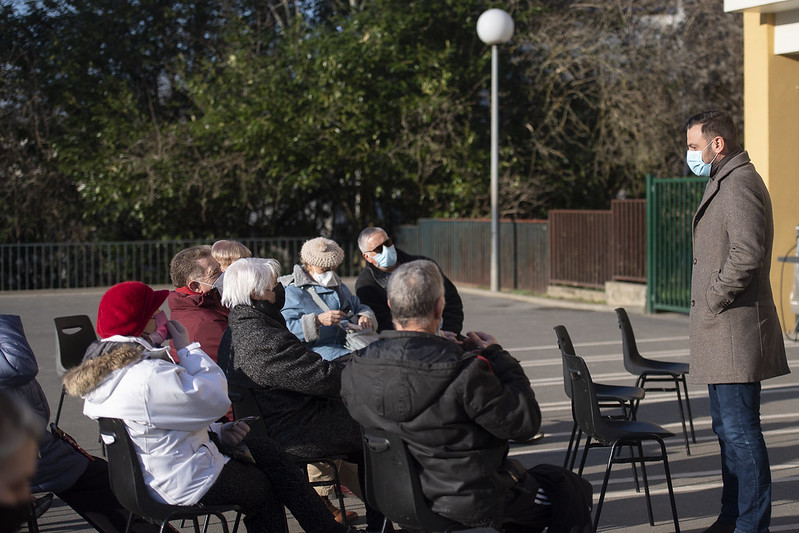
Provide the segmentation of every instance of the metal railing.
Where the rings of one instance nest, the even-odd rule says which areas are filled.
[[[166,241],[97,242],[65,243],[0,244],[0,291],[17,290],[52,289],[103,287],[129,280],[137,280],[152,285],[170,284],[169,262],[178,251],[193,245],[208,243],[191,240],[172,240]],[[247,238],[237,239],[248,247],[256,257],[273,257],[281,263],[283,273],[290,273],[292,265],[299,262],[299,250],[307,238],[303,237],[287,238]],[[352,276],[358,271],[361,259],[354,241],[339,242],[345,252],[345,261],[337,271],[341,276]]]
[[[647,246],[648,263],[649,267],[647,275],[647,312],[663,311],[688,312],[690,308],[692,257],[691,231],[693,215],[703,195],[707,178],[655,178],[647,175],[647,223],[648,227]]]
[[[398,227],[395,237],[399,247],[410,254],[428,257],[436,261],[445,273],[453,282],[479,286],[490,286],[490,221],[478,219],[420,219],[417,224]],[[549,282],[548,259],[548,233],[546,221],[515,221],[501,220],[500,225],[500,283],[502,290],[517,289],[545,293]]]

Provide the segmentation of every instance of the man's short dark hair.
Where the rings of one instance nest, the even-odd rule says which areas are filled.
[[[711,139],[718,136],[722,137],[727,145],[732,149],[738,146],[738,138],[737,129],[731,116],[723,111],[717,110],[709,110],[693,115],[686,120],[685,129],[686,131],[698,124],[702,125],[701,131],[704,137]]]
[[[427,320],[433,312],[435,304],[444,294],[444,288],[443,277],[437,265],[429,260],[415,260],[399,266],[390,276],[387,288],[387,298],[390,305],[393,320],[404,327],[410,320],[420,321]]]
[[[206,273],[203,267],[197,261],[202,258],[207,257],[212,257],[212,248],[208,245],[199,245],[182,250],[175,255],[170,263],[170,275],[172,282],[175,287],[186,287],[191,280],[204,277]]]

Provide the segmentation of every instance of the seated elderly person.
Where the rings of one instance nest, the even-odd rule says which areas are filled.
[[[589,484],[567,470],[551,465],[540,466],[530,470],[508,458],[508,439],[528,440],[540,427],[541,414],[529,381],[520,364],[488,334],[470,331],[463,346],[437,334],[444,307],[444,284],[439,268],[432,261],[418,260],[401,265],[392,273],[387,289],[396,331],[384,331],[379,340],[353,355],[342,376],[342,397],[352,416],[366,428],[375,428],[399,435],[419,464],[422,489],[434,512],[469,526],[489,526],[508,532],[541,531],[547,526],[550,533],[591,531],[591,489]]]
[[[327,238],[319,237],[305,242],[300,253],[302,265],[295,265],[292,274],[278,279],[285,287],[286,300],[281,312],[286,321],[286,326],[310,349],[318,353],[323,359],[332,360],[350,352],[345,346],[347,327],[374,329],[377,321],[371,309],[363,304],[343,283],[335,271],[344,259],[344,252],[336,242]]]
[[[143,283],[132,281],[113,286],[101,298],[96,329],[103,338],[89,347],[81,365],[67,373],[64,383],[68,393],[85,398],[84,413],[91,418],[110,417],[122,419],[135,445],[146,482],[154,499],[176,505],[195,505],[238,504],[243,508],[248,532],[284,531],[285,524],[284,505],[289,508],[304,530],[322,533],[346,532],[347,528],[334,520],[295,465],[273,440],[253,439],[247,442],[256,464],[235,459],[223,454],[217,445],[234,447],[250,430],[245,423],[212,424],[230,407],[226,378],[221,370],[196,342],[191,344],[185,328],[178,321],[168,320],[160,309],[169,291],[154,291]],[[168,338],[172,339],[177,352],[177,361],[170,357],[169,348],[159,346]]]
[[[230,309],[229,318],[231,346],[220,346],[220,355],[230,383],[251,389],[258,403],[264,421],[272,437],[290,454],[301,458],[328,457],[332,455],[345,455],[347,461],[358,465],[358,480],[341,479],[354,492],[363,484],[363,449],[360,426],[352,419],[341,401],[340,394],[342,365],[336,361],[327,361],[306,347],[286,326],[281,310],[285,300],[284,286],[278,282],[280,264],[275,259],[239,259],[226,270],[223,301]],[[366,504],[367,529],[374,532],[382,527],[383,516]]]

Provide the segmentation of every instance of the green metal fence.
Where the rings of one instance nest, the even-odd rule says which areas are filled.
[[[153,285],[170,284],[169,271],[169,262],[178,251],[192,245],[208,243],[188,240],[158,241],[8,244],[0,244],[0,291],[46,289],[104,287],[128,280],[136,280]],[[290,272],[292,265],[299,262],[299,251],[307,237],[285,238],[236,239],[246,245],[256,257],[273,257],[280,262],[284,273]],[[338,241],[345,252],[345,261],[337,271],[341,276],[352,276],[357,272],[361,258],[354,241]]]
[[[691,227],[693,215],[701,200],[707,182],[707,178],[656,178],[647,175],[647,312],[665,311],[690,312],[690,289],[692,261]]]

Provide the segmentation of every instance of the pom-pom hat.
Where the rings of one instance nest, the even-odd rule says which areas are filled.
[[[97,330],[102,339],[116,335],[131,336],[141,336],[148,322],[164,302],[169,294],[168,290],[155,291],[145,284],[137,281],[128,281],[113,286],[102,297],[99,305],[97,323]]]
[[[344,258],[344,253],[340,246],[333,240],[322,237],[318,237],[307,241],[303,244],[300,254],[301,260],[308,265],[312,265],[327,269],[335,269],[341,264]]]

